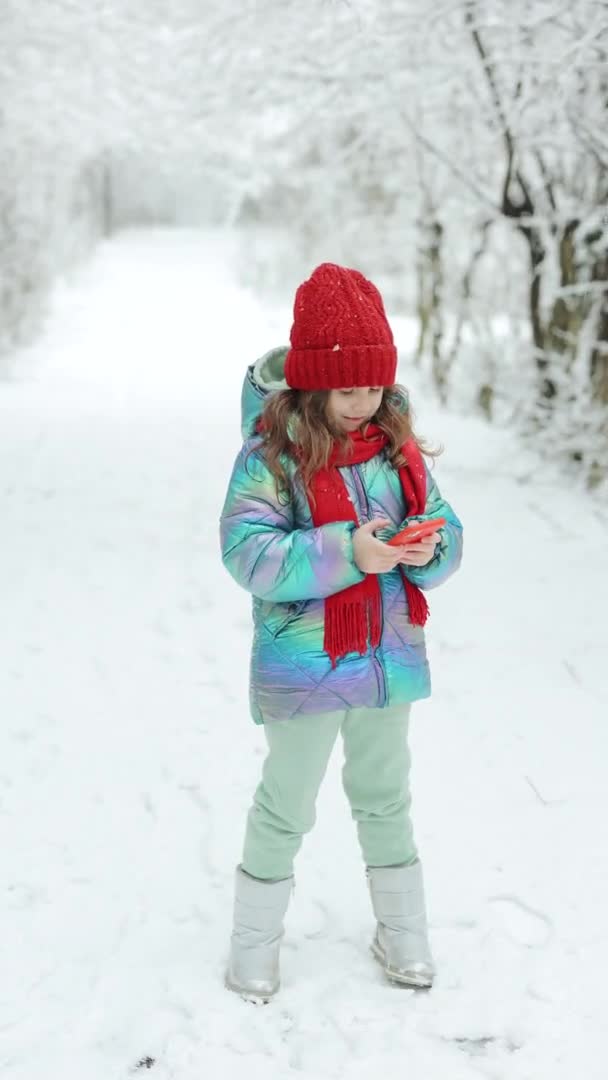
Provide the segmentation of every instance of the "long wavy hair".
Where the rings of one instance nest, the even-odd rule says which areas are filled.
[[[327,466],[333,448],[337,444],[346,451],[349,436],[332,423],[327,411],[329,391],[305,391],[287,389],[271,394],[265,404],[261,419],[261,442],[254,448],[262,454],[275,479],[277,498],[283,498],[289,493],[289,479],[284,462],[285,454],[296,461],[298,473],[309,498],[311,497],[311,479],[318,470]],[[384,389],[381,404],[371,420],[388,436],[386,454],[391,464],[397,469],[406,463],[401,450],[404,443],[412,437],[422,453],[431,458],[437,457],[444,448],[430,448],[426,442],[414,434],[406,389],[398,383]]]

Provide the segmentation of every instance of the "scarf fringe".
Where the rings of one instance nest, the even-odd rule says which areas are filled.
[[[370,645],[375,648],[380,642],[382,629],[382,611],[381,596],[378,584],[372,576],[368,575],[364,581],[348,590],[352,598],[345,602],[342,593],[337,593],[325,600],[324,636],[324,648],[331,660],[332,668],[336,668],[337,660],[350,651],[355,651],[364,654]]]
[[[410,581],[402,570],[402,574],[409,612],[410,621],[414,625],[424,626],[427,620],[429,612],[428,604],[425,597],[420,588]]]

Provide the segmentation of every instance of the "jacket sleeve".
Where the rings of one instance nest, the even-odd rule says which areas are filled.
[[[403,568],[408,579],[423,590],[429,590],[443,583],[459,568],[462,559],[463,543],[463,528],[459,519],[448,502],[444,500],[430,471],[425,463],[427,478],[427,495],[424,514],[408,517],[399,528],[411,523],[437,517],[446,517],[447,524],[439,530],[441,539],[437,545],[434,556],[426,565],[421,567],[408,565]]]
[[[274,478],[259,453],[252,451],[250,440],[243,447],[235,462],[220,520],[222,562],[237,583],[259,598],[269,602],[287,602],[327,597],[363,580],[365,576],[358,568],[354,560],[352,538],[356,525],[351,522],[338,522],[307,529],[294,527],[293,502],[277,499]]]

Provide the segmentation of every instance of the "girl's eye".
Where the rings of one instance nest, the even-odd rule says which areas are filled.
[[[349,389],[343,389],[339,391],[341,395],[346,396],[351,396],[354,392],[354,388]],[[372,394],[377,394],[381,392],[382,388],[380,387],[370,387],[368,391]]]

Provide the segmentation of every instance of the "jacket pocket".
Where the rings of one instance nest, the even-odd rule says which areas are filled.
[[[270,619],[266,619],[266,625],[273,638],[277,637],[286,630],[289,625],[301,614],[307,603],[306,599],[295,602],[291,602],[287,604],[281,604],[279,608],[283,609],[278,620]]]

